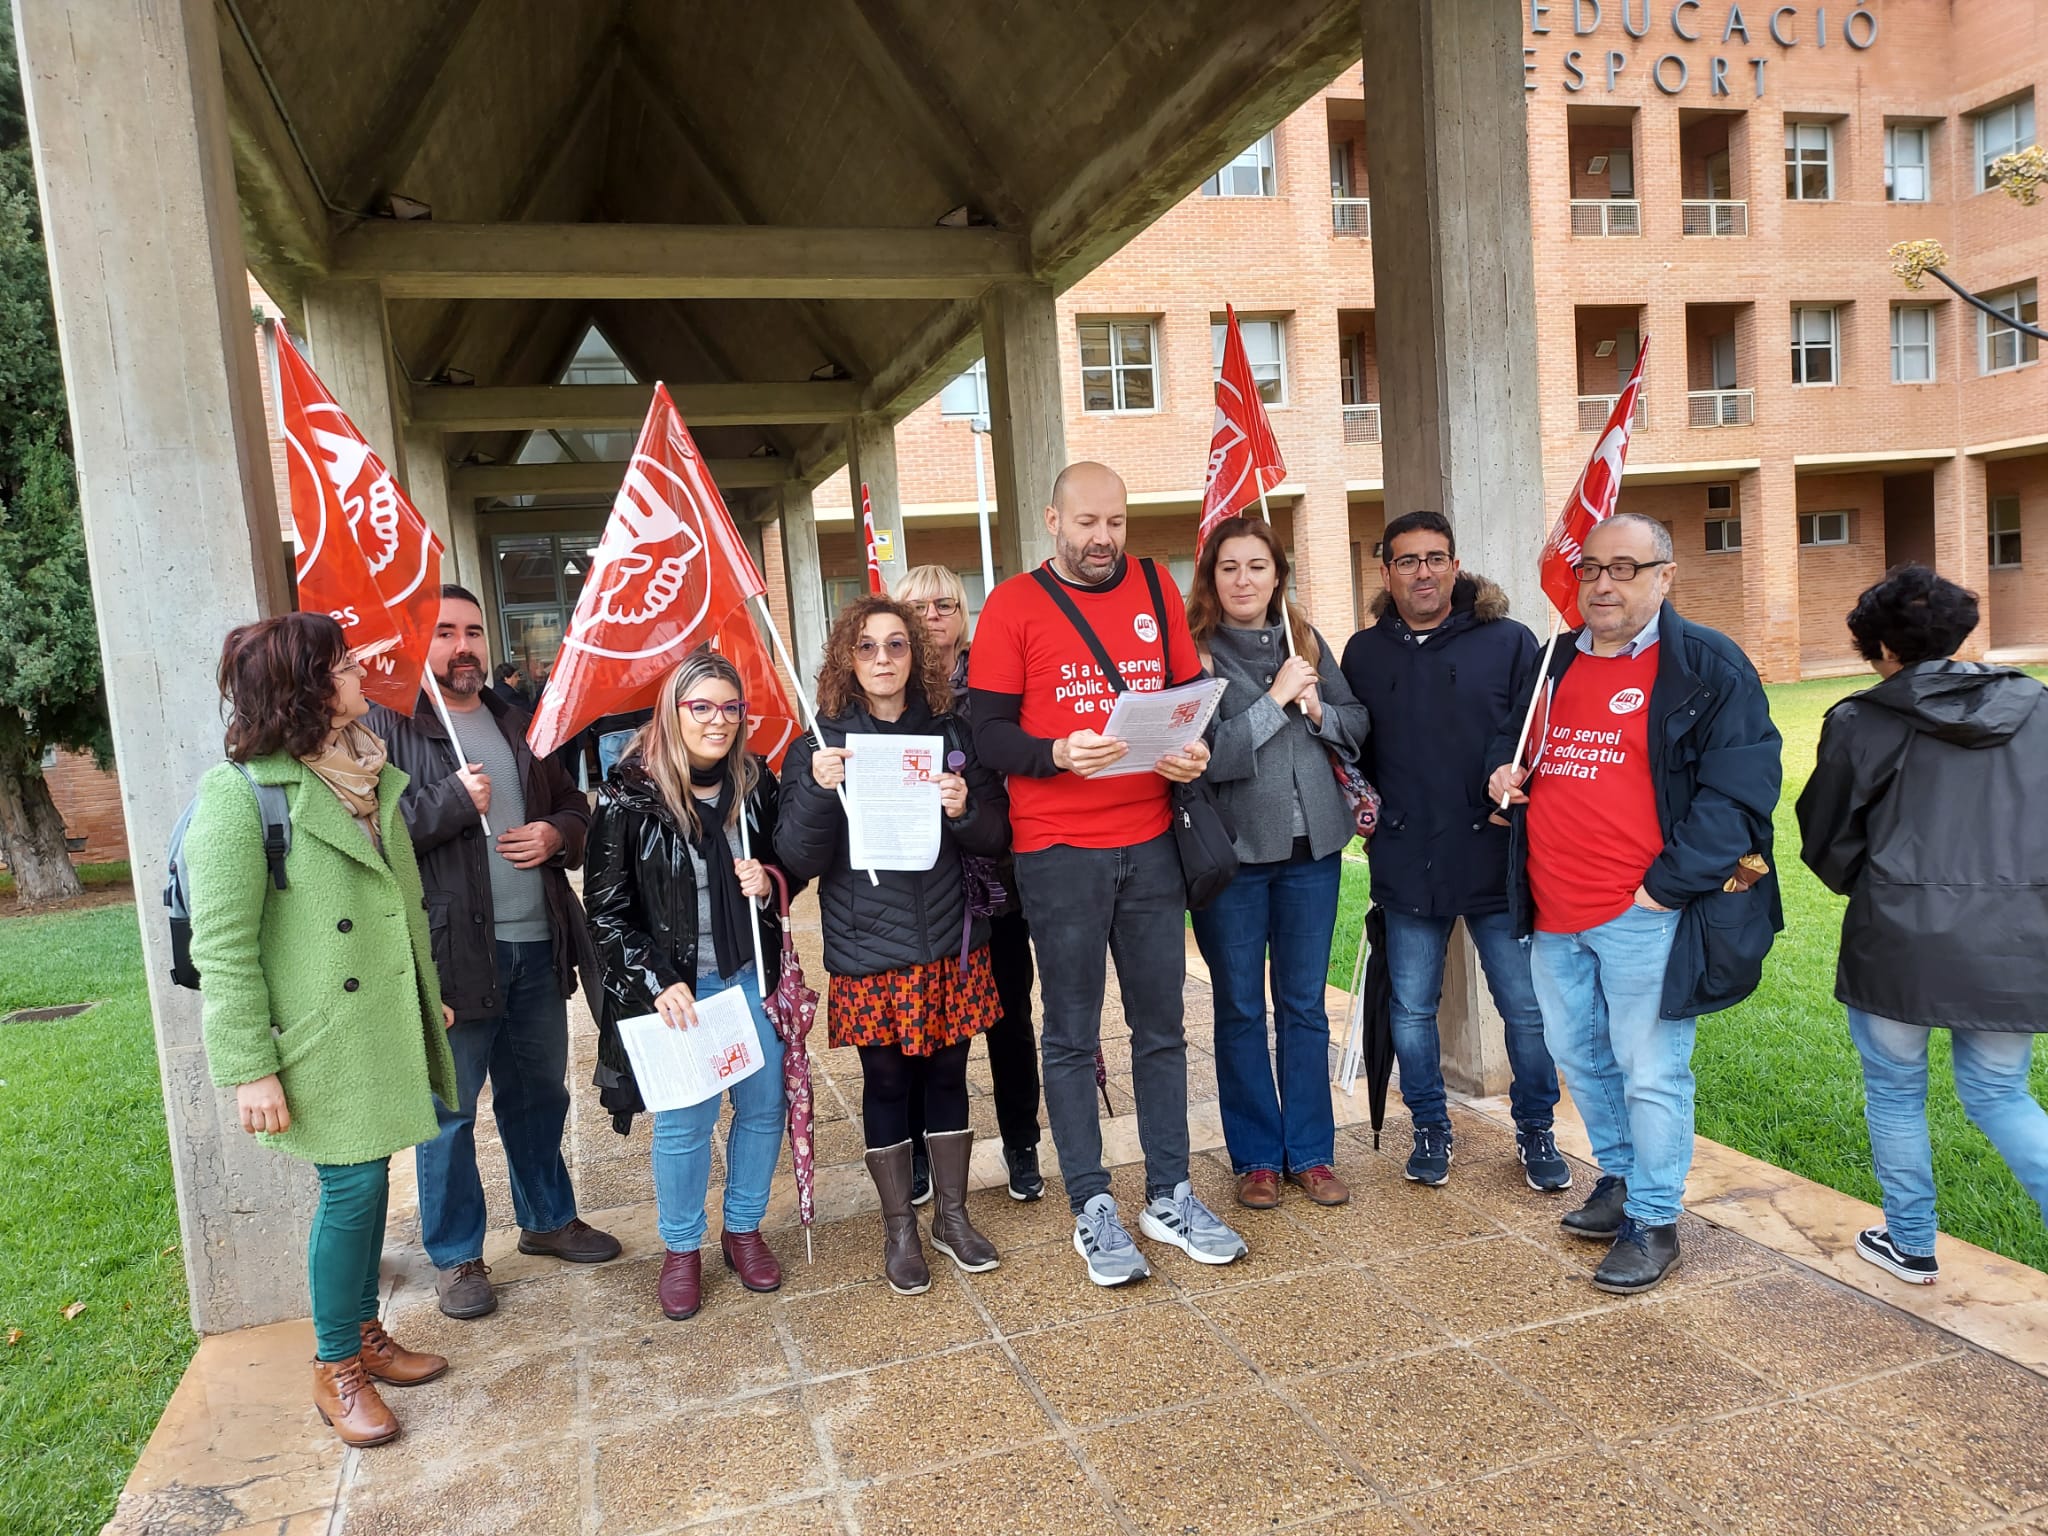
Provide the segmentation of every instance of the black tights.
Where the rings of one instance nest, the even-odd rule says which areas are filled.
[[[866,1144],[871,1149],[892,1146],[911,1137],[910,1107],[914,1095],[921,1095],[927,1128],[932,1132],[960,1131],[970,1125],[966,1075],[971,1039],[964,1039],[927,1057],[908,1056],[896,1045],[858,1047],[863,1073],[863,1121]]]

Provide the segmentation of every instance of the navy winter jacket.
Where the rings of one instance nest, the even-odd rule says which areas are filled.
[[[1367,707],[1373,726],[1360,755],[1361,770],[1383,797],[1379,826],[1369,846],[1373,900],[1403,914],[1441,918],[1498,913],[1507,907],[1508,832],[1489,820],[1484,783],[1495,764],[1488,756],[1518,693],[1526,699],[1541,651],[1527,627],[1507,617],[1509,601],[1500,587],[1482,577],[1462,574],[1454,584],[1451,615],[1422,639],[1406,625],[1385,591],[1372,604],[1377,623],[1354,634],[1345,649],[1341,668],[1356,698]]]

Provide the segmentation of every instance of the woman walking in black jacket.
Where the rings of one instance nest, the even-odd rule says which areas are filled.
[[[971,1148],[965,1070],[972,1037],[993,1025],[1001,1009],[988,959],[988,921],[970,910],[959,855],[994,857],[1008,845],[1007,798],[999,781],[976,764],[969,733],[952,715],[946,672],[919,617],[904,604],[873,595],[847,605],[829,635],[816,698],[822,746],[800,737],[786,761],[787,786],[774,848],[783,866],[798,876],[819,878],[828,988],[828,1044],[858,1046],[864,1077],[863,1112],[867,1164],[880,1195],[885,1222],[885,1274],[898,1294],[919,1294],[931,1284],[912,1203],[911,1098],[922,1094],[934,1194],[933,1245],[970,1273],[996,1268],[998,1252],[969,1222],[964,1204]],[[947,771],[941,778],[942,831],[938,858],[928,870],[869,872],[852,867],[842,799],[850,737],[890,734],[939,736],[946,742]]]
[[[735,1108],[727,1142],[722,1257],[749,1291],[773,1291],[780,1285],[780,1267],[759,1233],[780,1151],[784,1117],[781,1043],[761,1004],[777,978],[756,976],[750,921],[758,923],[763,956],[780,955],[780,921],[761,856],[769,854],[776,831],[777,781],[765,763],[746,752],[747,706],[739,673],[725,657],[700,649],[666,677],[653,716],[634,739],[600,796],[588,843],[585,902],[604,980],[599,1022],[599,1072],[607,1107],[627,1116],[640,1104],[617,1021],[658,1012],[672,1028],[691,1028],[697,1000],[723,990],[740,989],[752,1014],[764,1064],[724,1095],[655,1115],[652,1157],[660,1232],[667,1252],[657,1288],[662,1311],[674,1321],[692,1317],[702,1303],[701,1259],[713,1134],[725,1096]]]

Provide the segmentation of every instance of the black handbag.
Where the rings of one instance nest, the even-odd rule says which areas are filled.
[[[1240,863],[1234,844],[1236,828],[1204,778],[1189,783],[1169,783],[1171,823],[1181,862],[1187,905],[1197,911],[1211,903],[1234,879]],[[1042,567],[1031,573],[1090,648],[1111,691],[1124,692],[1127,686],[1112,658],[1058,580]],[[1153,560],[1142,558],[1138,561],[1152,597],[1162,649],[1162,673],[1169,687],[1176,685],[1172,676],[1169,634],[1163,591]]]

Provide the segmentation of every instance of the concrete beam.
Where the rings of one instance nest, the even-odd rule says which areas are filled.
[[[554,224],[461,225],[422,220],[363,224],[336,242],[334,275],[379,279],[390,298],[943,298],[976,296],[991,283],[1029,277],[1029,259],[1021,237],[986,228],[815,229],[780,227]]]
[[[517,431],[552,427],[581,430],[629,430],[642,425],[652,400],[652,385],[567,385],[486,387],[418,385],[412,389],[412,422],[451,432]],[[857,381],[808,382],[670,385],[669,392],[686,423],[692,426],[816,423],[841,419],[858,409],[861,388]]]
[[[1041,284],[1012,284],[991,291],[982,302],[982,332],[987,363],[991,431],[1001,559],[1006,572],[1013,575],[1034,568],[1053,553],[1043,516],[1055,478],[1066,463],[1058,317],[1052,287]]]
[[[239,196],[239,211],[246,258],[266,290],[282,305],[295,325],[304,323],[298,293],[303,282],[324,272],[327,264],[331,221],[326,201],[278,110],[249,44],[224,6],[215,12],[228,132]]]
[[[451,492],[456,497],[467,499],[521,495],[611,494],[619,488],[626,466],[622,461],[461,466],[452,471]],[[765,456],[705,461],[721,491],[781,486],[791,478],[791,466],[784,460]]]

